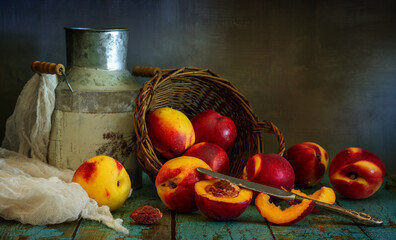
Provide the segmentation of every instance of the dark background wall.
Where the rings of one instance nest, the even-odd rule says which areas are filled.
[[[124,27],[129,29],[128,70],[137,65],[158,66],[164,68],[190,66],[210,68],[233,83],[249,100],[260,120],[271,120],[284,132],[287,146],[304,141],[315,141],[327,150],[331,158],[342,149],[353,146],[364,148],[373,152],[382,158],[389,172],[396,172],[396,127],[396,1],[360,1],[219,1],[208,0],[152,1],[126,1],[60,0],[56,1],[4,0],[0,2],[0,140],[4,135],[5,120],[12,114],[18,96],[25,83],[33,74],[29,68],[33,60],[66,63],[64,27]],[[276,151],[275,137],[263,135],[267,151]],[[146,79],[137,79],[141,83]]]

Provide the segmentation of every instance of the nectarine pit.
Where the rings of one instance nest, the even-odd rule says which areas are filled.
[[[229,197],[233,198],[237,197],[240,191],[240,188],[236,185],[229,182],[225,180],[220,180],[212,185],[208,185],[205,190],[209,193],[216,197]]]
[[[130,215],[131,218],[137,223],[142,224],[146,224],[146,225],[155,223],[156,222],[160,219],[162,218],[162,214],[160,210],[149,205],[145,205],[135,209]]]

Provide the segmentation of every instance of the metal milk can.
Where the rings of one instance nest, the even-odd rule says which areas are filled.
[[[133,114],[135,102],[140,86],[126,68],[128,29],[102,29],[80,28],[65,28],[66,35],[67,64],[65,77],[67,81],[61,81],[55,90],[56,100],[55,108],[52,117],[52,127],[50,137],[48,153],[48,160],[50,164],[60,168],[69,168],[75,170],[86,160],[98,155],[105,155],[115,158],[123,164],[130,176],[133,188],[141,187],[142,180],[142,171],[136,159],[135,148],[135,135],[133,123]]]

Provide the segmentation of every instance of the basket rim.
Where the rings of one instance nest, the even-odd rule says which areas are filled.
[[[189,81],[187,77],[194,77],[194,80],[203,82],[210,81],[217,85],[218,84],[232,93],[237,99],[238,103],[242,104],[242,108],[247,111],[244,113],[249,116],[248,120],[252,126],[251,134],[252,134],[257,148],[255,151],[258,153],[263,152],[263,145],[261,137],[261,132],[274,133],[277,137],[279,143],[283,142],[283,148],[280,143],[279,154],[283,154],[284,150],[284,142],[283,135],[275,125],[268,121],[258,121],[258,117],[254,112],[248,101],[241,92],[240,93],[231,82],[221,77],[213,71],[209,69],[203,69],[194,67],[190,67],[163,69],[149,67],[150,74],[145,73],[146,76],[151,74],[152,78],[143,83],[139,93],[136,98],[135,109],[133,115],[133,122],[136,135],[136,151],[137,159],[143,169],[150,177],[153,183],[159,170],[163,164],[156,155],[154,148],[147,132],[146,117],[149,112],[148,106],[151,104],[156,89],[169,81]],[[148,171],[147,162],[147,155],[155,156],[150,163],[152,165]],[[134,75],[139,76],[133,69]]]

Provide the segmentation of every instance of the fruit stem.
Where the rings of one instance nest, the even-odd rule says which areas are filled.
[[[354,172],[353,172],[349,174],[349,178],[353,180],[355,180],[358,176],[358,174]]]

